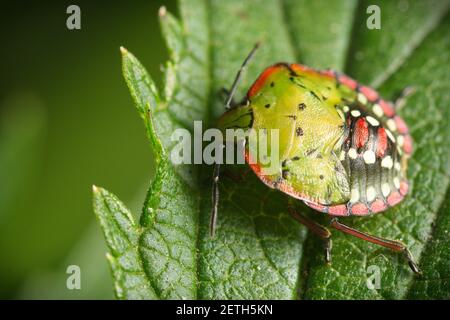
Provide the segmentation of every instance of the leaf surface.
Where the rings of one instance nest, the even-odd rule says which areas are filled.
[[[168,46],[171,59],[165,66],[165,88],[159,91],[144,68],[131,53],[122,49],[124,75],[139,112],[145,123],[158,166],[144,205],[139,227],[127,222],[128,237],[133,238],[131,270],[140,273],[136,283],[125,281],[128,269],[112,260],[118,298],[145,297],[167,299],[181,298],[200,299],[284,299],[369,298],[448,297],[448,282],[437,280],[448,273],[446,269],[448,240],[445,236],[448,206],[441,207],[449,181],[449,100],[448,89],[449,39],[446,35],[449,25],[448,17],[441,23],[448,7],[448,1],[428,1],[408,2],[408,9],[403,8],[405,1],[379,1],[383,19],[381,30],[367,30],[365,22],[367,3],[352,1],[269,1],[196,1],[180,1],[180,19],[162,9],[160,13],[161,25]],[[210,167],[200,165],[173,166],[169,159],[175,143],[170,137],[176,128],[185,128],[193,135],[194,120],[202,120],[203,129],[214,126],[214,121],[225,109],[219,92],[230,86],[243,60],[257,40],[263,44],[246,71],[236,96],[241,97],[260,72],[267,66],[279,61],[299,61],[320,68],[331,67],[348,72],[363,82],[378,85],[384,97],[390,97],[407,85],[416,86],[417,92],[400,112],[409,125],[416,143],[416,151],[410,163],[411,195],[400,205],[385,214],[363,219],[347,219],[349,224],[376,235],[405,241],[417,258],[442,251],[443,260],[437,260],[438,272],[428,278],[437,285],[428,285],[413,276],[402,258],[386,250],[334,231],[333,266],[324,265],[321,243],[310,235],[306,241],[306,229],[293,221],[286,213],[287,196],[266,187],[250,172],[241,182],[222,176],[217,238],[211,239],[208,230],[211,201]],[[119,229],[111,222],[128,214],[121,205],[115,205],[116,211],[100,206],[96,207],[102,226],[112,253],[116,259],[132,248],[117,247]],[[374,265],[381,271],[381,288],[376,290],[367,289],[368,267]],[[396,28],[392,17],[404,10],[409,11],[398,20],[405,23],[405,28]],[[245,168],[232,167],[226,170],[243,175]],[[311,211],[299,203],[299,210],[311,215]],[[431,228],[435,221],[445,227]],[[412,20],[419,31],[412,32]],[[440,241],[427,241],[434,236]],[[365,59],[360,63],[361,52]]]

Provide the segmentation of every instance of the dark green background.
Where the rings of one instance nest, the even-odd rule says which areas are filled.
[[[159,65],[167,59],[157,19],[158,8],[163,4],[176,13],[173,1],[126,1],[10,1],[2,3],[0,15],[1,50],[0,71],[0,195],[0,298],[112,298],[112,283],[104,254],[106,251],[100,229],[94,221],[91,202],[91,185],[97,184],[115,191],[136,213],[141,205],[153,166],[151,154],[141,121],[136,112],[121,75],[119,46],[123,45],[138,56],[152,75],[159,75]],[[80,265],[82,275],[82,291],[70,291],[66,289],[66,267],[71,264]],[[78,4],[81,9],[82,30],[69,31],[66,27],[66,7],[71,4]]]

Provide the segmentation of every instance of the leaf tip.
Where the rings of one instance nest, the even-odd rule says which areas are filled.
[[[125,47],[121,46],[120,47],[120,51],[122,55],[124,55],[128,54],[128,51]]]
[[[93,193],[98,193],[99,192],[99,188],[95,185],[92,185],[92,189]]]
[[[166,16],[167,12],[167,10],[165,6],[161,6],[159,9],[158,15],[162,18]]]

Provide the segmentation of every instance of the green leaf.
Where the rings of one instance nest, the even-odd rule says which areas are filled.
[[[450,64],[450,42],[446,35],[450,22],[448,16],[445,21],[429,35],[403,66],[382,86],[380,92],[385,96],[392,96],[404,87],[411,85],[415,87],[417,91],[400,113],[409,125],[415,142],[415,151],[409,163],[408,175],[411,185],[410,194],[402,203],[384,214],[375,216],[369,219],[352,219],[352,225],[361,230],[384,237],[401,240],[407,244],[417,259],[421,260],[421,255],[432,230],[432,226],[449,184],[450,168],[448,160],[450,153],[450,144],[447,138],[449,133],[449,117],[443,115],[448,112],[449,96],[447,90],[450,80],[444,67]],[[315,258],[310,264],[310,270],[305,293],[305,298],[329,298],[333,299],[354,298],[384,298],[393,299],[406,298],[410,285],[421,278],[414,277],[401,257],[368,243],[352,239],[346,235],[334,233],[333,261],[332,268],[326,268]],[[380,290],[369,290],[365,284],[368,273],[367,268],[371,265],[379,266],[382,276]],[[436,55],[436,51],[444,53]]]
[[[430,32],[437,26],[448,11],[449,1],[443,0],[398,1],[375,1],[363,0],[360,4],[356,17],[356,26],[353,39],[347,66],[347,72],[363,83],[374,87],[378,87],[395,72],[404,63]],[[381,30],[369,30],[366,26],[366,20],[368,16],[365,9],[370,5],[378,5],[381,10]]]
[[[331,68],[341,70],[344,66],[350,39],[357,2],[356,0],[315,1],[301,0],[284,0],[286,16],[292,37],[293,44],[297,50],[297,61],[318,68]]]
[[[378,1],[382,15],[382,30],[368,30],[365,23],[367,3],[351,1],[267,1],[191,1],[179,1],[180,19],[160,9],[161,26],[169,49],[170,59],[165,66],[165,88],[159,91],[144,68],[132,54],[122,48],[124,75],[138,110],[144,121],[158,165],[142,211],[139,228],[133,224],[127,210],[105,191],[101,192],[108,202],[96,195],[96,203],[116,203],[96,207],[113,258],[112,263],[118,298],[144,297],[166,299],[188,298],[193,299],[284,299],[369,298],[448,297],[448,283],[441,279],[448,274],[448,239],[445,235],[447,206],[439,210],[449,183],[449,146],[448,90],[449,40],[446,35],[449,25],[449,17],[443,21],[449,1]],[[287,196],[264,186],[251,172],[241,183],[222,176],[217,238],[210,239],[208,229],[211,204],[210,167],[197,165],[173,166],[169,159],[175,143],[170,137],[177,127],[193,131],[193,120],[202,120],[204,129],[212,125],[225,108],[219,94],[221,87],[229,87],[243,59],[257,40],[263,44],[247,70],[237,93],[242,96],[251,83],[265,67],[275,62],[300,60],[309,65],[344,70],[345,61],[350,74],[380,87],[380,92],[388,98],[407,85],[415,85],[417,92],[400,112],[411,128],[416,148],[409,170],[411,193],[403,203],[385,214],[363,219],[348,219],[348,223],[373,234],[404,241],[418,259],[439,251],[443,260],[433,259],[423,270],[440,270],[431,276],[425,274],[422,280],[414,278],[401,256],[343,234],[333,233],[333,262],[331,266],[324,265],[321,242],[307,234],[305,228],[293,222],[286,212]],[[381,290],[369,290],[366,283],[368,277],[367,268],[373,264],[381,269]],[[126,253],[133,258],[123,264],[119,258]],[[424,279],[432,279],[434,284],[422,289]],[[405,26],[404,30],[394,23],[395,15]],[[129,281],[129,269],[140,275]],[[299,209],[307,213],[311,211],[299,203]],[[442,239],[435,243],[429,241],[430,236]],[[435,228],[431,228],[434,222],[443,224]]]
[[[135,224],[131,215],[127,208],[112,194],[105,190],[94,186],[93,188],[94,198],[94,209],[105,236],[108,247],[110,251],[107,257],[110,263],[113,275],[115,279],[115,292],[118,299],[155,299],[156,295],[147,278],[140,259],[138,250],[139,230]]]
[[[421,258],[423,274],[425,275],[415,281],[410,288],[407,298],[412,299],[450,299],[450,270],[449,266],[450,256],[449,235],[450,225],[450,192],[447,192],[444,203],[440,209],[437,217],[435,221],[435,226],[431,233],[425,250]]]

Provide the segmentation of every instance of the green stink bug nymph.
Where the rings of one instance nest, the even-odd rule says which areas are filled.
[[[279,133],[279,164],[276,171],[266,175],[262,169],[265,165],[259,161],[245,138],[241,141],[244,145],[246,162],[263,183],[307,204],[311,208],[332,216],[330,226],[345,233],[403,253],[414,272],[421,273],[407,247],[402,242],[380,238],[361,232],[341,223],[338,218],[352,215],[361,216],[382,212],[399,203],[409,191],[406,174],[407,162],[412,152],[412,140],[405,123],[396,113],[396,107],[404,101],[404,97],[412,91],[405,90],[403,96],[392,103],[381,98],[375,90],[360,84],[346,75],[331,71],[319,71],[300,64],[277,63],[265,69],[249,89],[244,100],[238,104],[233,104],[232,100],[242,72],[258,46],[256,45],[244,62],[235,79],[226,102],[227,111],[218,119],[218,128],[223,131],[232,128],[263,130],[276,129]],[[327,228],[300,214],[292,207],[288,207],[289,214],[324,240],[327,263],[331,260],[331,233]],[[211,235],[215,232],[219,192],[218,187],[220,166],[215,164],[213,181],[213,205],[211,219]]]

